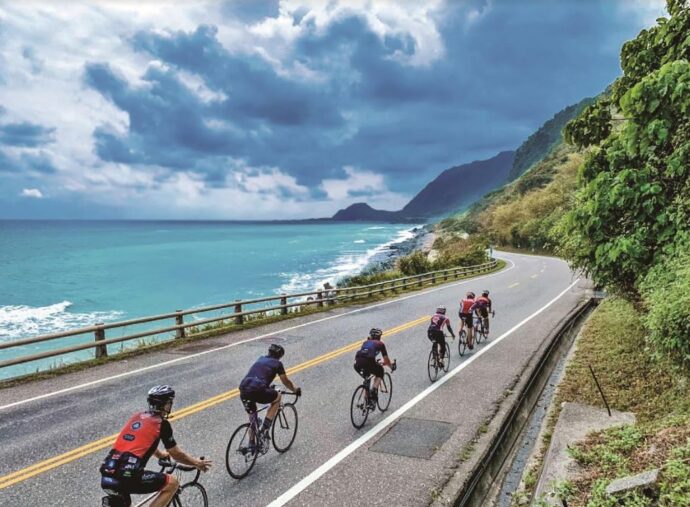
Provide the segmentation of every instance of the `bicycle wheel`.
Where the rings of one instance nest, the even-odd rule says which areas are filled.
[[[446,341],[444,360],[444,364],[443,368],[444,372],[448,372],[449,371],[450,363],[450,348],[448,343]]]
[[[431,382],[435,382],[438,376],[438,365],[435,354],[433,348],[430,352],[427,366],[428,374],[429,378]]]
[[[458,352],[461,357],[463,356],[466,350],[467,346],[467,335],[465,330],[462,330],[458,335]]]
[[[286,403],[281,408],[272,424],[272,435],[273,445],[276,450],[281,453],[287,451],[291,446],[295,439],[298,426],[298,415],[293,403]]]
[[[208,499],[206,491],[201,484],[194,483],[183,485],[176,496],[180,507],[184,506],[197,507],[208,507]]]
[[[385,372],[383,378],[382,378],[380,387],[378,391],[378,397],[377,404],[380,411],[385,412],[389,407],[393,392],[392,378],[388,372]]]
[[[368,402],[368,397],[364,386],[360,385],[355,390],[352,397],[350,413],[353,426],[358,429],[364,425],[367,419],[369,411]]]
[[[229,474],[236,479],[241,479],[247,475],[255,463],[258,454],[255,446],[251,441],[252,430],[249,423],[244,423],[237,428],[231,437],[226,450],[226,467]]]
[[[181,501],[180,501],[179,497],[179,493],[173,497],[173,498],[170,504],[172,507],[182,507]]]

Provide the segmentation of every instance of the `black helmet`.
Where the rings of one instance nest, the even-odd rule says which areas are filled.
[[[148,392],[147,401],[150,406],[155,409],[162,409],[165,404],[174,399],[175,395],[175,391],[168,385],[158,385],[151,388]]]
[[[446,313],[446,307],[444,306],[440,306],[436,308],[436,313],[443,314],[445,315]]]
[[[475,297],[475,296],[474,292],[470,291],[467,294],[467,298],[472,299],[476,298]]]
[[[485,290],[482,292],[482,296],[489,296],[489,290]]]
[[[369,339],[373,339],[378,340],[382,337],[382,333],[381,329],[377,328],[372,328],[369,333]]]
[[[283,347],[281,345],[277,344],[274,343],[269,346],[268,353],[269,356],[274,358],[279,359],[283,357],[285,351]]]

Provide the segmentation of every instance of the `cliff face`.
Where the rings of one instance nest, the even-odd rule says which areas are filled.
[[[348,207],[349,208],[339,210],[332,218],[333,220],[348,221],[396,221],[399,219],[398,212],[381,210],[377,210],[365,203],[355,203]]]

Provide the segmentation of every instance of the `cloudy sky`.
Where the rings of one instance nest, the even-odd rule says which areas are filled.
[[[443,169],[517,147],[526,137],[561,108],[602,91],[619,73],[619,46],[664,13],[662,0],[353,0],[111,1],[53,1],[0,2],[0,218],[159,218],[266,219],[328,216],[353,202],[366,201],[380,209],[398,209]]]

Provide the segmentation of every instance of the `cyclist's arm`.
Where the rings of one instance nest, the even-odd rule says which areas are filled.
[[[168,452],[175,461],[186,465],[193,466],[201,471],[206,472],[210,467],[212,463],[210,460],[204,459],[203,460],[194,458],[185,453],[179,446],[175,446],[175,447],[168,449]]]
[[[446,325],[450,334],[453,336],[455,336],[455,334],[452,329],[449,318],[446,321]]]
[[[166,459],[170,457],[170,455],[167,451],[163,451],[156,449],[153,454],[154,454],[155,457],[161,459]]]
[[[382,360],[383,358],[382,364],[385,366],[387,366],[392,369],[392,363],[387,355],[382,355]]]
[[[288,378],[286,374],[280,374],[279,377],[282,383],[289,389],[293,392],[297,391],[298,387],[294,385],[292,381]]]

